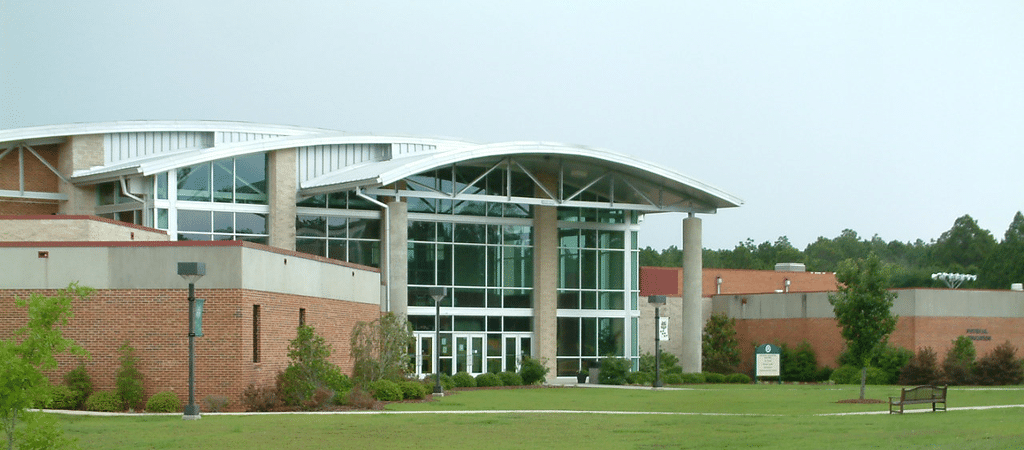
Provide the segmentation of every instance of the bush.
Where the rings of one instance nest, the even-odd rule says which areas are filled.
[[[476,381],[474,377],[467,372],[462,371],[455,374],[452,379],[456,387],[465,388],[469,388],[476,387]]]
[[[670,385],[678,385],[683,384],[683,375],[680,373],[672,373],[670,374],[666,374],[663,378],[663,383]]]
[[[705,383],[705,379],[703,373],[683,373],[682,376],[683,384],[701,384]]]
[[[737,384],[747,384],[751,383],[751,379],[748,375],[740,373],[735,373],[726,375],[725,380],[726,383]]]
[[[440,376],[440,381],[441,385],[444,390],[450,390],[456,387],[454,381],[452,377],[446,373],[442,373]]]
[[[805,382],[816,381],[817,369],[817,363],[816,354],[809,342],[803,341],[794,349],[790,350],[785,344],[779,345],[781,352],[780,360],[782,371],[781,377],[783,381],[792,381]]]
[[[520,375],[516,372],[506,371],[498,374],[504,386],[519,386],[523,385],[523,381]]]
[[[497,374],[491,373],[484,373],[476,376],[476,382],[478,387],[495,387],[503,385],[501,379]]]
[[[265,412],[270,411],[278,407],[279,402],[275,388],[269,386],[259,387],[253,384],[249,384],[242,394],[242,404],[246,411],[251,412]]]
[[[80,363],[77,367],[66,373],[63,378],[65,385],[78,392],[78,404],[67,409],[76,409],[82,406],[83,401],[93,393],[93,387],[91,379],[83,363]]]
[[[833,372],[833,368],[826,366],[817,369],[814,381],[819,382],[825,382],[829,380]]]
[[[70,410],[77,409],[82,402],[82,398],[80,392],[66,385],[56,385],[50,387],[50,399],[44,406],[45,408],[54,409]]]
[[[655,376],[651,374],[646,372],[639,371],[637,372],[630,372],[626,374],[625,380],[627,384],[634,385],[649,385],[654,383]]]
[[[120,397],[115,393],[110,391],[96,391],[85,400],[85,409],[89,411],[106,412],[114,412],[124,410],[123,405],[124,404]]]
[[[152,412],[163,413],[176,412],[182,410],[181,406],[181,402],[177,395],[171,392],[164,391],[151,396],[146,403],[145,408],[147,412]]]
[[[225,409],[230,402],[229,398],[225,396],[221,395],[212,395],[205,397],[202,401],[206,410],[212,412],[219,412]]]
[[[716,384],[720,384],[725,382],[726,375],[721,374],[712,372],[704,373],[706,383]]]
[[[979,384],[986,385],[1014,385],[1021,384],[1024,379],[1024,367],[1021,360],[1016,357],[1016,348],[1008,341],[995,348],[989,353],[979,359],[976,365],[976,379]]]
[[[850,365],[845,365],[833,371],[830,379],[837,384],[845,384],[860,385],[861,369]],[[873,367],[868,367],[867,370],[866,384],[871,385],[884,385],[889,384],[889,374],[885,371],[881,369]]]
[[[353,407],[368,410],[376,410],[381,409],[381,404],[371,394],[361,387],[356,386],[349,391],[345,397],[345,403]]]
[[[660,369],[663,376],[669,373],[682,373],[682,368],[678,364],[678,358],[673,354],[666,352],[661,352],[661,360]],[[649,353],[644,353],[639,360],[639,371],[651,374],[653,376],[656,370],[655,357]]]
[[[117,372],[115,382],[117,395],[121,400],[125,408],[129,410],[133,410],[141,403],[143,396],[143,376],[137,367],[139,359],[136,355],[136,350],[132,347],[128,341],[125,341],[119,349],[121,366]]]
[[[407,400],[423,399],[427,396],[428,390],[427,386],[418,381],[407,380],[399,384],[403,393],[403,398]]]
[[[374,398],[381,401],[399,401],[403,399],[403,391],[399,384],[390,380],[382,379],[370,383],[369,390]]]
[[[626,383],[626,375],[629,371],[630,364],[628,360],[617,357],[606,357],[601,362],[601,366],[599,380],[599,384],[614,385],[621,385]]]
[[[965,336],[959,336],[947,352],[946,356],[942,364],[944,383],[950,385],[965,385],[974,383],[973,376],[976,353],[973,341]]]
[[[900,374],[899,383],[903,385],[933,385],[939,383],[940,375],[937,363],[937,354],[929,347],[919,348],[917,353],[911,358],[907,365],[903,367]]]
[[[541,383],[544,381],[549,370],[541,361],[530,357],[527,357],[522,360],[520,371],[520,375],[524,385],[531,385]]]
[[[902,368],[907,365],[910,360],[914,355],[913,352],[904,348],[887,345],[874,355],[871,362],[871,366],[879,368],[886,374],[886,378],[885,382],[880,384],[896,384],[899,380],[899,378]]]

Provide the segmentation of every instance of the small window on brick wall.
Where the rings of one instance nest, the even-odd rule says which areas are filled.
[[[252,347],[253,363],[260,363],[260,305],[253,305],[252,318],[253,318],[252,329]]]
[[[306,323],[306,312],[305,308],[299,308],[299,326],[304,326]]]

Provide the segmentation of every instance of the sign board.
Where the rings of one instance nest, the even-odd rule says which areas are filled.
[[[192,332],[194,336],[199,337],[203,336],[202,327],[202,318],[203,310],[205,299],[201,299],[197,298],[194,302],[193,315]]]
[[[660,317],[658,325],[658,341],[669,341],[669,317]]]
[[[756,348],[755,353],[755,377],[779,377],[781,373],[781,349],[777,346],[769,344],[764,344]]]

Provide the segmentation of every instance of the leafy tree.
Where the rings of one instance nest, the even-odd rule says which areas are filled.
[[[932,250],[934,263],[946,271],[976,273],[988,255],[995,251],[996,243],[990,232],[981,228],[975,220],[967,214],[956,219],[951,229],[943,233],[935,243]]]
[[[1016,357],[1016,348],[1008,340],[978,360],[976,367],[977,381],[983,385],[1017,385],[1024,382],[1024,367],[1021,360]]]
[[[359,382],[367,384],[381,379],[400,380],[410,369],[410,362],[408,356],[408,350],[414,339],[411,328],[406,319],[390,312],[371,322],[359,322],[354,328],[351,335],[351,354],[354,360],[354,378]]]
[[[808,341],[804,340],[795,349],[791,349],[785,344],[777,344],[780,349],[781,377],[783,381],[798,381],[807,382],[816,381],[818,373],[816,354],[811,345]]]
[[[979,272],[979,284],[987,288],[1000,289],[1006,289],[1011,283],[1024,282],[1024,214],[1017,212],[1013,219],[1002,240],[988,257]]]
[[[702,338],[702,366],[705,371],[726,374],[734,373],[740,361],[739,343],[736,337],[735,319],[729,318],[724,314],[712,314],[705,326]]]
[[[864,399],[867,369],[873,352],[887,341],[888,336],[896,329],[897,317],[890,312],[896,294],[887,290],[888,282],[882,270],[881,262],[876,254],[870,253],[867,258],[847,261],[842,264],[836,276],[840,284],[838,292],[829,295],[829,301],[833,306],[836,318],[851,358],[861,367],[861,382],[860,399]]]
[[[81,355],[88,354],[72,340],[63,336],[62,329],[73,315],[71,303],[74,299],[84,300],[93,290],[73,283],[52,297],[32,293],[28,300],[16,299],[16,306],[27,308],[28,321],[25,326],[16,330],[12,339],[0,341],[0,421],[6,436],[8,449],[13,449],[16,442],[26,447],[43,443],[50,449],[69,445],[53,422],[28,413],[27,409],[46,402],[50,391],[49,382],[42,372],[57,368],[56,355],[66,353]],[[25,421],[26,428],[16,430],[19,421]]]
[[[121,365],[116,375],[115,383],[117,395],[121,400],[125,409],[134,410],[142,400],[143,394],[143,376],[138,367],[139,358],[137,357],[135,348],[126,340],[119,349]]]

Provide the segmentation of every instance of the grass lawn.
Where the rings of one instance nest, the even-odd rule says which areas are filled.
[[[887,411],[886,404],[841,404],[836,401],[857,397],[859,386],[707,385],[688,390],[669,391],[567,388],[460,391],[433,402],[390,404],[389,409],[397,414],[323,415],[262,415],[248,416],[205,414],[200,421],[184,421],[178,416],[136,416],[114,417],[58,416],[67,436],[76,438],[83,449],[274,449],[325,448],[451,449],[474,448],[503,449],[541,448],[548,449],[830,448],[954,448],[958,450],[1024,447],[1024,408],[1013,408],[890,415],[827,415],[841,413]],[[949,407],[1007,405],[1024,405],[1024,386],[1004,389],[949,388]],[[899,387],[869,386],[867,398],[884,399],[899,392]],[[671,414],[595,414],[568,412],[540,413],[525,411],[579,411],[658,412]],[[440,414],[397,413],[439,410]],[[457,411],[478,411],[470,415]],[[513,412],[483,413],[496,410]]]

